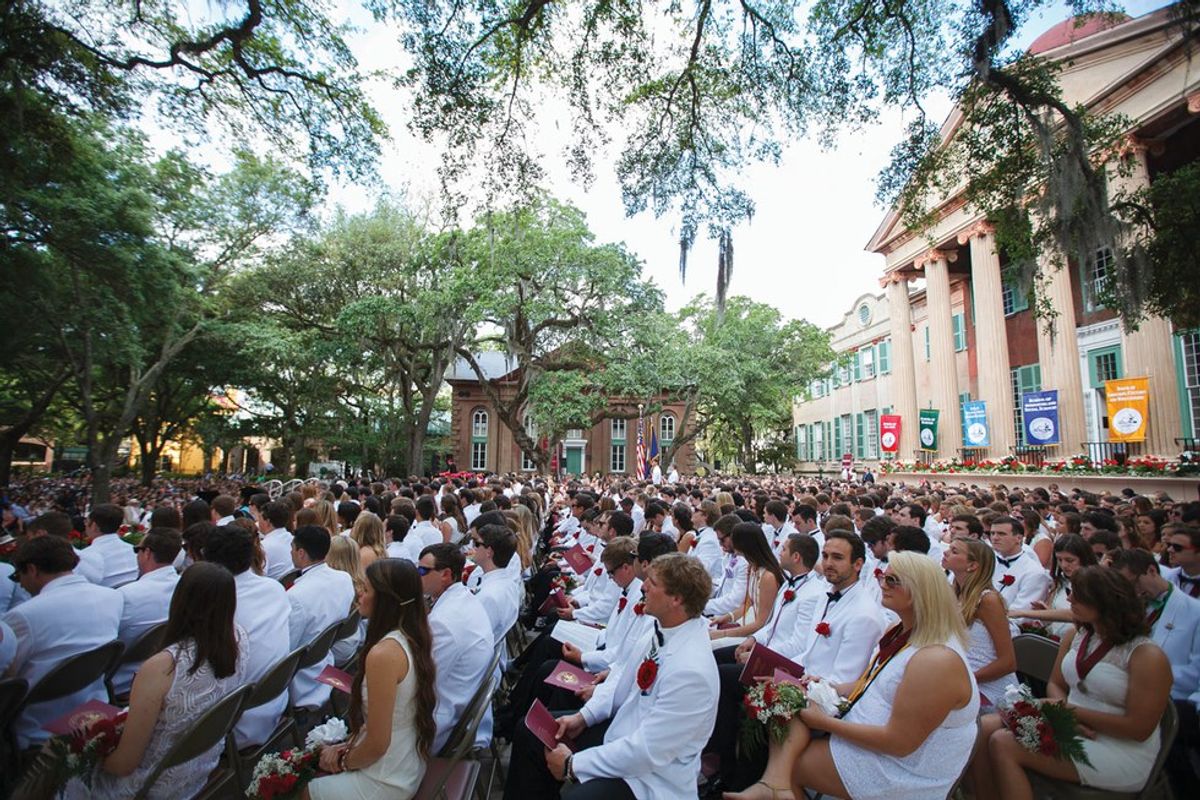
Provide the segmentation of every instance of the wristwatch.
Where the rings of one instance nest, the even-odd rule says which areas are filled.
[[[567,757],[564,763],[564,781],[571,783],[579,783],[578,779],[575,774],[573,768],[573,754]]]

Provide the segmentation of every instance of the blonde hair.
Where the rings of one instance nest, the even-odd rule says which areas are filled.
[[[533,544],[535,537],[535,526],[533,514],[527,507],[518,503],[505,512],[505,516],[517,522],[516,531],[516,552],[519,558],[523,570],[531,566],[533,562],[532,554]]]
[[[336,510],[333,504],[327,500],[319,500],[312,507],[317,519],[317,524],[329,531],[331,536],[337,536],[339,532],[339,525]]]
[[[717,492],[714,498],[714,501],[718,507],[731,506],[735,505],[732,494],[726,491]]]
[[[955,537],[953,542],[966,546],[968,561],[979,566],[976,571],[969,574],[964,585],[960,587],[955,586],[964,624],[969,626],[975,621],[983,595],[991,588],[995,567],[995,554],[991,547],[982,541],[967,537]]]
[[[356,542],[348,537],[338,535],[331,538],[329,550],[325,560],[329,567],[349,574],[355,587],[356,597],[364,584],[364,572],[362,568],[359,548]]]
[[[924,554],[902,551],[891,553],[889,560],[889,566],[892,573],[898,576],[912,597],[914,621],[909,643],[915,648],[931,645],[946,645],[956,637],[963,648],[968,645],[967,632],[953,592],[941,568]]]
[[[357,516],[350,537],[362,547],[368,548],[381,557],[386,556],[386,545],[384,537],[384,526],[382,520],[372,512],[364,511]]]

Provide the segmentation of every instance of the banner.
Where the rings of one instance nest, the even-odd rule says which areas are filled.
[[[1055,445],[1060,443],[1061,439],[1059,427],[1058,390],[1046,390],[1042,391],[1022,393],[1021,408],[1026,444],[1040,446]]]
[[[918,437],[919,449],[926,450],[937,450],[939,410],[935,409],[920,409],[918,417]]]
[[[1149,389],[1148,377],[1138,377],[1105,381],[1106,400],[1110,442],[1145,442],[1147,432]]]
[[[880,442],[882,451],[894,453],[899,451],[901,428],[901,415],[886,414],[880,416]]]
[[[979,400],[975,401],[967,401],[962,404],[963,436],[964,448],[980,448],[989,446],[989,431],[987,423],[986,406],[986,401]]]

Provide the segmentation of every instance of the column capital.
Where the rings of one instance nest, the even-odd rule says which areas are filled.
[[[1187,108],[1190,114],[1200,114],[1200,90],[1187,96]]]
[[[1124,158],[1135,156],[1143,158],[1148,154],[1159,156],[1163,154],[1165,147],[1161,141],[1139,137],[1133,134],[1126,134],[1117,145],[1117,153],[1119,157]]]
[[[909,283],[912,277],[903,273],[896,271],[888,272],[879,279],[879,284],[881,288],[886,288],[892,285],[900,283]]]
[[[994,236],[995,232],[995,228],[985,219],[981,219],[959,233],[956,239],[960,245],[966,245],[971,239]]]
[[[949,263],[954,263],[957,259],[957,253],[953,251],[944,251],[937,248],[931,248],[914,259],[914,269],[923,271],[927,264],[943,260]]]

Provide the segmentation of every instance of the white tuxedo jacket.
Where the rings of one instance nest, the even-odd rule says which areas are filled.
[[[166,621],[172,596],[180,576],[169,564],[142,575],[137,581],[124,585],[117,590],[123,598],[123,610],[120,622],[119,637],[129,648],[148,630],[155,625]],[[128,693],[134,676],[141,665],[140,662],[123,666],[115,673],[113,680],[114,688],[118,694]]]
[[[289,648],[293,650],[310,642],[329,626],[346,618],[355,599],[355,590],[350,574],[332,568],[322,562],[305,570],[285,594],[290,607],[289,622]],[[324,668],[335,661],[331,651],[322,661],[297,673],[289,687],[292,705],[308,707],[320,707],[329,697],[332,688],[315,680]]]
[[[82,566],[86,565],[83,573],[92,581],[106,587],[113,588],[137,580],[139,572],[137,564],[137,558],[132,546],[115,534],[98,535],[89,546],[77,552]]]
[[[1008,609],[1030,609],[1033,603],[1044,600],[1050,587],[1051,581],[1050,575],[1042,566],[1036,555],[1021,550],[1018,555],[1004,558],[1011,562],[1008,566],[1003,563],[1000,555],[996,554],[995,572],[993,577],[995,590],[1002,596]],[[1007,576],[1012,576],[1012,582],[1007,581]]]
[[[494,650],[492,633],[487,614],[478,598],[459,582],[451,586],[437,599],[429,615],[433,644],[433,660],[437,668],[436,683],[437,704],[435,709],[436,737],[432,751],[437,752],[445,742],[454,726],[466,708],[484,676]]]
[[[1176,586],[1171,589],[1166,605],[1152,629],[1151,636],[1165,653],[1170,661],[1174,678],[1170,696],[1176,699],[1185,700],[1200,688],[1200,601],[1189,597]]]
[[[816,594],[809,601],[807,609],[797,611],[798,619],[808,611],[807,625],[797,627],[798,638],[788,642],[787,646],[796,649],[778,651],[805,667],[806,673],[840,683],[857,679],[865,668],[883,633],[883,617],[880,608],[861,582],[857,582],[843,592],[842,598],[836,602],[828,602],[827,593]],[[815,628],[822,622],[828,623],[830,630],[829,636],[818,634]]]
[[[235,576],[236,600],[235,622],[247,632],[249,659],[243,674],[247,683],[257,681],[273,666],[290,652],[289,624],[291,608],[282,585],[275,580],[247,570]],[[263,743],[273,730],[286,706],[287,693],[282,691],[276,699],[244,712],[235,729],[235,733],[239,747]]]
[[[267,577],[277,580],[294,569],[291,553],[292,534],[285,528],[279,528],[263,536],[261,542],[266,558],[265,573]]]

